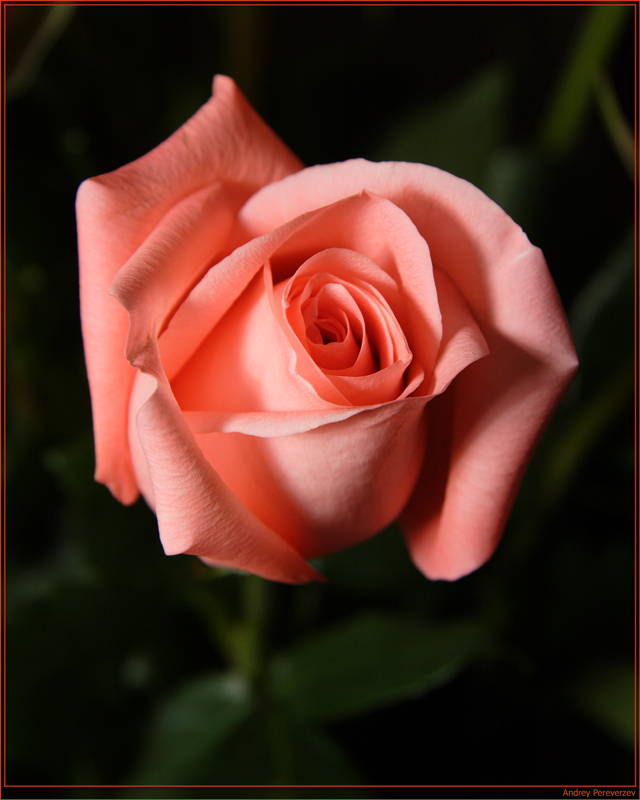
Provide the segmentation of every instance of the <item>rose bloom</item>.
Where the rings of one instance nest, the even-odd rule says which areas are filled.
[[[561,303],[540,250],[532,246],[518,225],[476,187],[441,170],[420,164],[353,161],[305,168],[251,108],[230,78],[217,76],[212,98],[168,140],[129,165],[82,183],[77,199],[82,327],[92,404],[96,452],[96,478],[126,505],[142,494],[156,514],[165,553],[192,553],[212,565],[244,570],[275,580],[296,583],[320,578],[308,561],[359,543],[398,519],[415,565],[431,579],[455,579],[480,567],[496,548],[528,460],[578,365]]]

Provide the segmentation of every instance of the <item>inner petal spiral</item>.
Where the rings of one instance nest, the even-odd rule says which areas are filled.
[[[307,283],[300,297],[300,312],[305,325],[306,348],[316,364],[329,373],[358,375],[369,374],[378,370],[378,363],[369,343],[366,330],[366,323],[361,309],[347,286],[337,282],[330,276],[323,273],[315,276]]]
[[[365,403],[379,397],[382,402],[401,396],[421,378],[422,370],[410,368],[413,357],[408,341],[391,307],[384,296],[368,278],[377,267],[363,255],[346,249],[331,248],[315,254],[301,265],[290,280],[279,285],[276,293],[281,294],[284,319],[290,332],[316,369],[327,379],[351,402]]]

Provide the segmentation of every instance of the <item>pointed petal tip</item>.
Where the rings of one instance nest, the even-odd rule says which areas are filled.
[[[229,91],[237,88],[237,85],[233,79],[225,74],[219,73],[214,76],[212,82],[212,93],[214,94],[220,91]]]
[[[127,481],[109,480],[102,479],[97,470],[94,476],[95,481],[105,486],[110,492],[116,500],[126,506],[132,505],[138,500],[140,493],[136,485]]]

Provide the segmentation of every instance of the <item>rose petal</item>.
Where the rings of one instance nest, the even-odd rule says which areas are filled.
[[[159,341],[163,364],[170,382],[176,376],[249,285],[277,248],[284,242],[306,226],[317,216],[323,214],[321,209],[290,221],[276,230],[245,243],[212,267],[193,289],[176,312]]]
[[[330,406],[297,371],[294,353],[274,316],[270,299],[266,292],[264,275],[259,273],[235,304],[214,328],[189,360],[171,381],[172,389],[181,408],[185,411],[230,412],[254,412],[327,410]]]
[[[234,224],[234,200],[222,184],[217,184],[212,190],[209,186],[187,197],[172,208],[118,273],[109,290],[131,315],[125,353],[133,367],[151,332],[156,338],[173,310],[173,306],[181,300],[194,281],[202,277],[203,272],[219,254]]]
[[[280,227],[241,246],[213,267],[195,287],[175,314],[160,340],[160,350],[167,375],[171,381],[265,263],[276,254],[279,273],[275,277],[276,282],[289,278],[302,263],[320,250],[333,246],[349,249],[353,239],[357,247],[375,251],[385,266],[393,271],[393,247],[367,247],[368,238],[363,231],[370,228],[377,230],[394,210],[392,204],[371,195],[344,198],[327,208],[319,208],[288,221]],[[423,267],[430,263],[428,249],[407,217],[400,211],[401,220],[393,219],[390,228],[398,231],[398,255],[413,264],[417,272],[419,263],[426,277],[414,281],[423,292],[424,300],[418,313],[423,321],[418,328],[415,346],[420,364],[434,363],[442,333],[442,326],[432,271]],[[403,330],[408,326],[415,326],[415,320],[409,320],[408,304],[393,276],[371,262],[374,271],[360,276],[381,293],[389,303]],[[345,398],[327,381],[322,396],[332,403],[345,403]],[[285,262],[289,264],[289,272],[284,271]],[[418,380],[416,371],[410,381]],[[413,257],[407,252],[410,244]]]
[[[457,377],[467,366],[489,354],[489,348],[464,298],[446,274],[436,268],[434,275],[443,321],[443,336],[436,364],[429,380],[425,382],[428,397],[433,397],[445,391],[453,379]]]
[[[299,169],[300,163],[251,108],[229,78],[218,75],[214,81],[214,97],[166,141],[141,158],[114,172],[85,181],[78,190],[77,206],[82,325],[92,402],[96,448],[96,480],[107,484],[113,493],[125,503],[133,502],[138,494],[127,448],[126,411],[134,371],[122,357],[128,330],[128,315],[107,292],[117,273],[172,208],[189,195],[220,181],[232,186],[241,201],[261,186]],[[196,262],[194,280],[202,265]]]
[[[287,543],[250,513],[224,483],[205,459],[186,423],[165,381],[159,380],[156,390],[137,413],[137,430],[148,468],[162,544],[167,555],[186,553],[200,557],[215,565],[245,570],[269,579],[291,583],[301,583],[321,579],[317,572]]]
[[[500,329],[519,332],[510,339],[485,325],[484,333],[491,355],[472,365],[456,378],[452,396],[446,395],[447,402],[433,403],[428,407],[430,444],[422,476],[416,490],[401,519],[414,560],[428,577],[453,580],[478,568],[492,555],[497,545],[528,463],[575,370],[570,357],[572,345],[555,288],[551,283],[540,250],[528,248],[511,263],[509,303],[496,312],[495,320]],[[435,472],[449,475],[445,486],[434,472],[434,464],[439,464]],[[527,332],[520,331],[524,321]]]

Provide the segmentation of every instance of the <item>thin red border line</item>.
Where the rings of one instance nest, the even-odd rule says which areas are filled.
[[[208,784],[90,784],[80,783],[76,784],[4,784],[5,788],[101,788],[105,789],[140,788],[146,789],[169,788],[203,789],[218,788],[237,788],[241,789],[264,788],[417,788],[480,788],[509,789],[513,788],[522,789],[526,788],[555,789],[599,789],[615,791],[633,790],[638,791],[637,783],[616,784],[612,783],[573,783],[543,784],[315,784]]]
[[[6,419],[6,258],[6,94],[5,89],[6,67],[6,11],[3,6],[2,23],[2,63],[1,67],[2,109],[2,196],[1,200],[2,208],[2,228],[1,232],[2,242],[2,396],[2,496],[0,500],[2,512],[2,663],[2,688],[3,710],[2,730],[3,740],[2,766],[3,782],[6,775],[6,717],[4,699],[7,695],[6,676],[6,558]]]
[[[635,725],[634,735],[635,751],[635,781],[638,785],[638,755],[639,751],[638,728],[639,717],[638,688],[638,593],[638,554],[639,544],[638,539],[640,535],[638,525],[638,415],[640,411],[638,404],[638,270],[639,266],[638,249],[638,194],[639,190],[638,179],[638,68],[638,7],[636,3],[634,14],[634,57],[636,69],[634,79],[634,169],[635,190],[634,196],[635,244],[635,276],[634,280],[635,298],[635,321],[636,331],[634,368],[635,374],[635,392],[636,416],[634,421],[636,453],[635,464],[635,481],[634,485],[635,499],[635,588],[636,596],[635,619],[635,650],[634,654],[635,678],[634,703]]]
[[[3,312],[2,377],[2,430],[3,434],[2,463],[3,500],[2,504],[3,532],[6,528],[5,483],[6,473],[5,466],[6,416],[5,410],[6,372],[6,271],[3,269],[3,285],[2,308]],[[580,6],[609,5],[603,2],[528,2],[524,1],[519,3],[513,2],[498,3],[466,2],[446,3],[442,2],[396,3],[401,6],[438,6],[451,5],[466,7],[479,5],[488,6]],[[3,57],[2,70],[3,86],[6,73],[6,48],[4,40],[6,36],[6,6],[28,6],[33,7],[63,5],[90,6],[141,6],[147,4],[140,2],[94,2],[52,3],[44,2],[3,2]],[[140,788],[211,788],[215,786],[222,788],[261,788],[298,786],[286,784],[208,784],[202,785],[180,784],[141,784]],[[453,788],[451,784],[382,784],[378,785],[308,784],[308,788],[367,788],[375,786],[382,788]],[[27,785],[2,783],[8,788],[126,788],[134,785],[128,784],[69,784]],[[354,3],[337,2],[298,3],[275,3],[265,2],[233,4],[244,6],[256,5],[279,6],[291,5],[300,6],[333,6],[390,5],[384,2]],[[6,171],[3,170],[2,204],[3,266],[6,262],[6,239],[4,235],[6,228],[5,206],[6,190]],[[634,195],[635,216],[637,221],[637,71],[635,81],[636,95],[634,100],[636,121],[635,141],[636,191]],[[232,4],[207,2],[158,2],[153,5],[228,6]],[[3,163],[6,156],[5,144],[6,138],[6,98],[3,93],[3,110],[2,131]],[[615,2],[611,6],[634,6],[636,38],[634,54],[637,62],[637,2]],[[458,788],[502,788],[502,784],[460,784]],[[6,769],[6,717],[3,721],[4,743],[3,762]],[[6,648],[6,626],[3,632],[3,667],[5,666]],[[540,788],[558,788],[563,785],[536,784]],[[3,617],[4,621],[6,583],[3,584]],[[636,627],[635,633],[636,651],[638,638],[636,605],[635,615]],[[635,348],[636,362],[634,368],[637,387],[637,341]],[[6,668],[3,672],[3,687],[6,694]],[[511,785],[515,788],[532,788],[533,785]],[[6,555],[6,540],[3,535],[3,555]],[[6,557],[3,563],[3,580],[6,575]],[[638,232],[636,227],[635,239],[637,254]],[[638,543],[636,537],[635,550],[637,562]],[[596,785],[592,784],[576,784],[577,787]],[[637,440],[637,416],[634,425]],[[636,488],[636,525],[637,521],[637,492]],[[637,299],[637,276],[636,272],[635,287]],[[638,766],[636,757],[636,784]],[[637,675],[637,656],[636,652],[636,679]],[[635,695],[637,699],[637,678]],[[636,304],[636,323],[637,327],[637,308]],[[636,704],[636,723],[638,713]],[[636,567],[636,589],[637,585],[637,571]]]
[[[634,55],[636,70],[634,78],[634,145],[634,178],[635,184],[634,201],[636,272],[634,278],[636,339],[634,343],[635,362],[634,366],[636,414],[634,421],[634,432],[636,444],[638,440],[638,323],[638,140],[638,2],[608,2],[601,0],[578,0],[574,2],[546,2],[542,0],[522,0],[518,2],[416,2],[342,2],[336,0],[308,3],[278,2],[247,2],[229,3],[200,1],[184,2],[177,0],[157,0],[153,6],[271,6],[286,7],[385,6],[418,7],[441,6],[470,7],[476,6],[505,7],[549,7],[634,6]],[[2,389],[2,505],[3,590],[2,594],[3,638],[2,678],[4,694],[6,698],[6,627],[5,623],[6,595],[6,468],[6,396],[6,269],[6,172],[4,168],[6,155],[6,96],[4,90],[6,71],[6,8],[20,6],[34,7],[63,5],[82,6],[147,6],[151,3],[118,0],[95,2],[52,2],[33,0],[26,2],[2,0],[3,18],[2,88],[3,92],[2,117],[2,148],[3,166],[2,189]],[[168,784],[8,784],[3,783],[4,788],[258,788],[532,788],[569,788],[566,784],[304,784]],[[574,788],[591,787],[637,788],[638,766],[638,607],[637,603],[634,611],[635,667],[635,780],[634,784],[570,784]],[[638,465],[636,457],[635,472],[635,528],[638,532]],[[6,714],[3,713],[3,775],[6,775]],[[638,535],[634,544],[636,598],[638,587]]]
[[[2,509],[2,552],[3,556],[2,571],[2,695],[4,700],[7,694],[6,685],[6,621],[5,617],[6,609],[6,515],[5,511],[6,487],[6,461],[5,454],[6,432],[6,420],[5,416],[6,402],[5,392],[6,384],[6,273],[4,267],[6,263],[5,208],[5,201],[6,171],[5,167],[6,151],[5,145],[6,139],[5,133],[6,117],[6,96],[4,91],[6,70],[6,53],[5,38],[6,34],[5,11],[3,7],[2,24],[2,64],[1,69],[2,99],[2,200],[2,229],[1,233],[2,239],[2,445],[2,497],[0,501]],[[2,730],[3,734],[3,780],[6,773],[6,717],[3,712]]]
[[[141,0],[134,2],[127,0],[77,0],[73,2],[51,2],[47,0],[31,0],[24,2],[17,0],[3,0],[2,6],[49,7],[64,5],[97,7],[112,6],[122,7],[177,6],[196,7],[203,6],[226,7],[252,7],[257,6],[280,7],[360,7],[364,6],[425,7],[474,7],[478,6],[503,7],[563,7],[628,6],[637,8],[637,0],[609,2],[605,0],[565,0],[561,2],[553,0],[523,0],[516,2],[510,0],[487,2],[476,0],[453,0],[449,2],[442,0],[435,2],[372,2],[343,2],[343,0],[316,0],[316,2],[268,2],[268,0],[258,0],[254,2],[212,2],[208,0],[191,0],[187,2],[180,0],[156,0],[152,3]]]
[[[621,2],[604,2],[600,0],[566,0],[562,3],[549,0],[522,0],[518,2],[495,0],[491,2],[480,2],[480,0],[461,0],[430,2],[345,2],[341,0],[321,0],[307,3],[295,2],[269,2],[262,0],[255,2],[236,2],[232,3],[212,2],[208,0],[191,0],[187,2],[180,0],[157,0],[151,3],[140,0],[133,2],[126,0],[78,0],[74,2],[51,2],[47,0],[23,2],[19,0],[6,0],[1,5],[13,7],[48,7],[69,5],[79,7],[147,7],[151,5],[155,7],[226,7],[234,6],[243,7],[350,7],[386,7],[391,5],[399,7],[521,7],[562,7],[627,6],[637,8],[637,1]]]
[[[639,253],[638,246],[638,194],[639,190],[638,179],[638,26],[638,3],[634,7],[634,62],[635,66],[634,83],[634,222],[634,324],[635,328],[634,349],[634,400],[635,404],[634,427],[634,446],[635,450],[634,469],[634,566],[635,578],[634,582],[636,602],[634,610],[634,772],[636,787],[638,783],[638,734],[639,709],[638,704],[638,668],[639,664],[638,635],[638,605],[639,535],[638,524],[639,520],[638,493],[638,443],[640,411],[638,404],[638,349],[639,343],[638,286]]]
[[[638,37],[638,7],[635,3],[634,14],[634,62],[635,66],[634,83],[634,249],[634,324],[635,328],[634,351],[634,401],[635,405],[634,426],[634,446],[635,450],[634,469],[634,567],[635,578],[634,582],[636,602],[634,610],[634,772],[636,787],[638,783],[638,601],[638,468],[638,423],[640,411],[638,407],[638,190]]]
[[[443,788],[458,789],[484,789],[489,788],[502,790],[513,789],[538,789],[577,790],[585,788],[589,790],[598,789],[622,792],[623,791],[638,792],[637,784],[476,784],[279,784],[274,784],[29,784],[25,785],[4,784],[4,788],[29,789],[33,788],[108,789],[160,789],[164,788],[201,789],[234,788],[232,789],[293,788],[308,789],[325,788],[330,789],[334,788],[357,789],[363,788],[424,789],[439,789]]]

